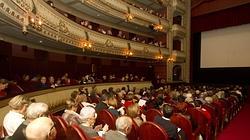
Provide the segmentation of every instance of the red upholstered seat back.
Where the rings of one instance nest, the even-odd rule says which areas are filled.
[[[190,121],[191,120],[189,120],[184,116],[180,114],[173,114],[171,117],[171,122],[173,123],[184,131],[187,139],[190,140],[194,139],[193,138],[192,129],[192,125]]]
[[[4,137],[8,136],[8,135],[4,127],[2,126],[0,126],[0,138],[4,138]]]
[[[67,134],[67,139],[70,140],[90,140],[90,138],[88,138],[86,134],[84,132],[78,125],[72,125],[68,127]]]
[[[142,140],[168,140],[168,136],[164,129],[159,126],[156,124],[152,122],[146,122],[142,124],[139,129],[139,139]]]
[[[155,109],[150,109],[146,112],[145,116],[146,114],[146,120],[149,121],[154,122],[154,118],[157,116],[162,116],[162,114],[159,110]]]
[[[127,135],[128,140],[138,140],[138,131],[139,127],[137,125],[134,121],[135,120],[133,120],[131,132]]]
[[[54,123],[55,127],[57,131],[56,140],[64,140],[66,139],[66,135],[68,127],[68,126],[64,119],[60,116],[50,116],[50,117]]]
[[[105,124],[109,125],[109,129],[115,130],[116,128],[115,123],[116,119],[115,116],[114,116],[107,110],[102,110],[98,113],[96,121],[96,124],[100,124],[105,125]]]

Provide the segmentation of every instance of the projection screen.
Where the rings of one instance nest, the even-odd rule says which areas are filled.
[[[244,25],[243,25],[231,27],[220,29],[203,32],[201,34],[201,56],[200,67],[203,68],[225,68],[246,67],[250,67],[250,24],[246,24]]]

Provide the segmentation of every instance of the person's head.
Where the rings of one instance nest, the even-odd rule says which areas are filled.
[[[79,91],[73,91],[71,94],[71,100],[74,100],[75,102],[78,101],[78,100],[80,93]]]
[[[140,112],[140,109],[138,104],[135,104],[128,106],[127,111],[127,115],[131,117],[132,118],[136,118]]]
[[[162,109],[163,113],[163,116],[167,118],[170,118],[172,116],[173,112],[173,107],[169,106],[168,104],[164,104]]]
[[[46,77],[44,76],[42,76],[40,80],[40,81],[42,84],[46,84]]]
[[[68,110],[77,111],[78,106],[76,102],[72,100],[66,100],[66,109]]]
[[[134,96],[133,92],[129,92],[126,96],[125,99],[126,100],[128,101],[133,99]]]
[[[212,104],[213,102],[213,98],[209,96],[207,96],[206,98],[205,96],[205,100],[208,104]]]
[[[24,74],[22,78],[23,78],[23,81],[29,81],[30,80],[30,76],[28,74]]]
[[[101,101],[107,103],[108,101],[108,95],[106,94],[102,94],[101,97]]]
[[[50,118],[46,117],[40,117],[28,124],[25,131],[26,133],[26,138],[29,140],[54,140],[56,137],[56,133],[57,133],[53,122]]]
[[[53,76],[50,76],[49,79],[49,83],[54,84],[55,82],[55,80]]]
[[[126,116],[122,116],[116,119],[116,126],[117,130],[122,132],[126,134],[129,134],[132,128],[132,119],[130,117]]]
[[[96,113],[94,108],[92,107],[87,107],[89,106],[82,108],[80,112],[81,120],[82,118],[83,123],[87,124],[92,127],[94,126],[96,119]]]
[[[0,91],[5,90],[8,86],[8,81],[5,79],[0,79]]]
[[[25,114],[27,108],[30,102],[29,98],[23,95],[18,95],[14,97],[9,101],[9,106],[14,110],[22,114]]]
[[[194,104],[196,108],[200,108],[202,104],[203,103],[199,100],[194,100]]]
[[[113,97],[112,97],[108,99],[108,105],[116,108],[118,104],[117,101],[117,99]]]
[[[40,102],[36,102],[38,103],[31,103],[28,107],[26,112],[26,116],[28,118],[26,119],[33,120],[39,117],[47,117],[48,113],[48,105],[44,103]]]

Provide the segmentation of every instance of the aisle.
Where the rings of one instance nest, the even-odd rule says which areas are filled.
[[[248,99],[245,104],[245,105],[241,110],[239,113],[230,123],[223,131],[223,132],[219,134],[218,140],[250,140],[250,98],[248,98]]]

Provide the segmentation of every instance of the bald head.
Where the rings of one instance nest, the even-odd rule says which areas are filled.
[[[118,130],[126,134],[129,134],[131,130],[132,126],[132,119],[130,117],[126,116],[122,116],[118,118],[117,118],[116,122],[116,126],[117,130]]]
[[[30,123],[28,125],[26,129],[26,136],[28,140],[54,140],[56,135],[56,130],[55,130],[53,121],[50,118],[46,117],[41,117],[36,119]]]

